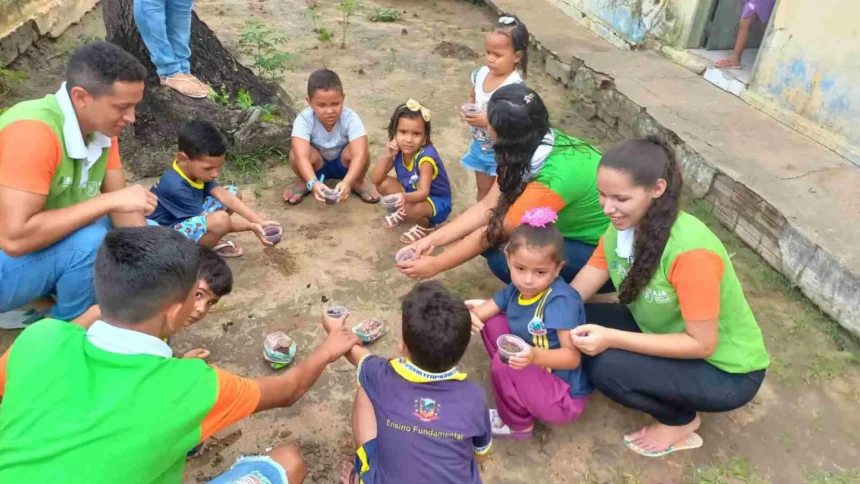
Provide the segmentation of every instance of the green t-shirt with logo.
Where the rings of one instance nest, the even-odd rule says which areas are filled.
[[[681,212],[671,229],[671,233],[654,276],[635,301],[628,306],[640,329],[645,333],[664,334],[685,332],[685,324],[675,289],[667,278],[676,258],[685,252],[697,249],[706,249],[720,256],[725,266],[720,285],[720,307],[717,345],[715,351],[706,360],[718,368],[729,373],[741,374],[763,369],[769,365],[769,359],[760,329],[746,300],[730,259],[722,243],[703,223],[691,215]],[[617,237],[618,231],[610,224],[603,241],[604,253],[614,285],[620,287],[630,268],[628,260],[616,255]]]

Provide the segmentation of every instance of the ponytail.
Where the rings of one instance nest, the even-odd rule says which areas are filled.
[[[659,265],[673,225],[678,216],[682,182],[682,176],[675,155],[670,147],[657,137],[651,136],[643,139],[632,139],[619,142],[607,151],[601,159],[600,166],[619,170],[628,174],[636,186],[651,187],[660,179],[665,179],[666,189],[662,196],[653,200],[636,229],[632,265],[620,287],[619,299],[622,303],[629,304],[635,301],[641,292],[650,282]]]

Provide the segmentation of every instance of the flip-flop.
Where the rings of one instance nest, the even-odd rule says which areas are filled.
[[[514,431],[506,424],[500,418],[496,409],[489,409],[489,413],[491,422],[492,435],[493,439],[506,440],[531,440],[534,436],[534,429],[526,431]]]
[[[358,196],[364,203],[371,204],[375,204],[379,203],[381,196],[372,197],[372,188],[367,188],[363,190],[357,190],[353,188],[351,190],[352,194]]]
[[[0,329],[14,330],[15,329],[22,329],[37,321],[41,320],[48,316],[50,312],[50,308],[44,311],[41,311],[31,308],[24,310],[16,310],[0,313]]]
[[[244,254],[244,249],[236,246],[233,242],[225,240],[221,240],[217,245],[213,247],[213,251],[214,251],[219,255],[225,258],[235,258],[239,257]],[[229,252],[222,251],[226,248],[235,249]]]
[[[311,190],[307,190],[306,184],[302,184],[299,182],[297,182],[292,185],[286,188],[283,194],[284,201],[292,206],[298,205],[307,196],[311,194]],[[299,199],[293,201],[292,199],[299,194]]]
[[[719,63],[714,63],[713,67],[719,69],[730,69],[728,70],[737,69],[742,69],[744,65],[740,64],[734,65],[722,66],[716,65]]]
[[[666,455],[676,451],[695,449],[703,446],[703,439],[695,432],[693,432],[665,449],[658,451],[650,451],[643,449],[639,446],[625,437],[623,440],[626,447],[637,454],[648,457],[658,457]],[[638,436],[644,436],[646,429],[644,426]]]

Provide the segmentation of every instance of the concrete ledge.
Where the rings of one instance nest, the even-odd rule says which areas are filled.
[[[54,38],[59,37],[69,26],[80,21],[83,16],[97,5],[99,0],[12,0],[0,8],[0,65],[4,66],[9,64],[13,61],[38,39],[43,36]]]
[[[594,122],[611,141],[634,136],[656,135],[673,145],[682,163],[686,186],[695,198],[705,200],[718,220],[776,269],[789,278],[814,303],[850,331],[860,336],[860,251],[856,249],[860,234],[859,170],[849,162],[729,94],[722,92],[691,72],[650,51],[620,51],[606,44],[555,8],[550,0],[485,0],[494,11],[515,13],[533,28],[530,68],[543,70],[575,95],[575,113]]]

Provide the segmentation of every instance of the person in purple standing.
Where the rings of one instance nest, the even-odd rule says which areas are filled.
[[[498,408],[489,410],[493,437],[501,439],[526,440],[533,437],[535,420],[556,424],[568,423],[577,419],[585,409],[586,401],[593,388],[581,365],[581,352],[569,341],[571,330],[585,323],[584,304],[579,294],[559,276],[565,263],[564,238],[555,224],[558,215],[547,206],[528,210],[512,233],[505,250],[512,283],[485,302],[466,301],[472,308],[473,333],[479,331],[491,360],[491,381]],[[511,334],[522,340],[521,349],[503,347],[508,344],[498,338]]]
[[[752,24],[757,18],[764,26],[768,23],[776,0],[745,0],[743,6],[738,34],[732,56],[728,59],[724,59],[714,63],[717,68],[739,68],[741,64],[743,51],[745,50],[747,41]]]

